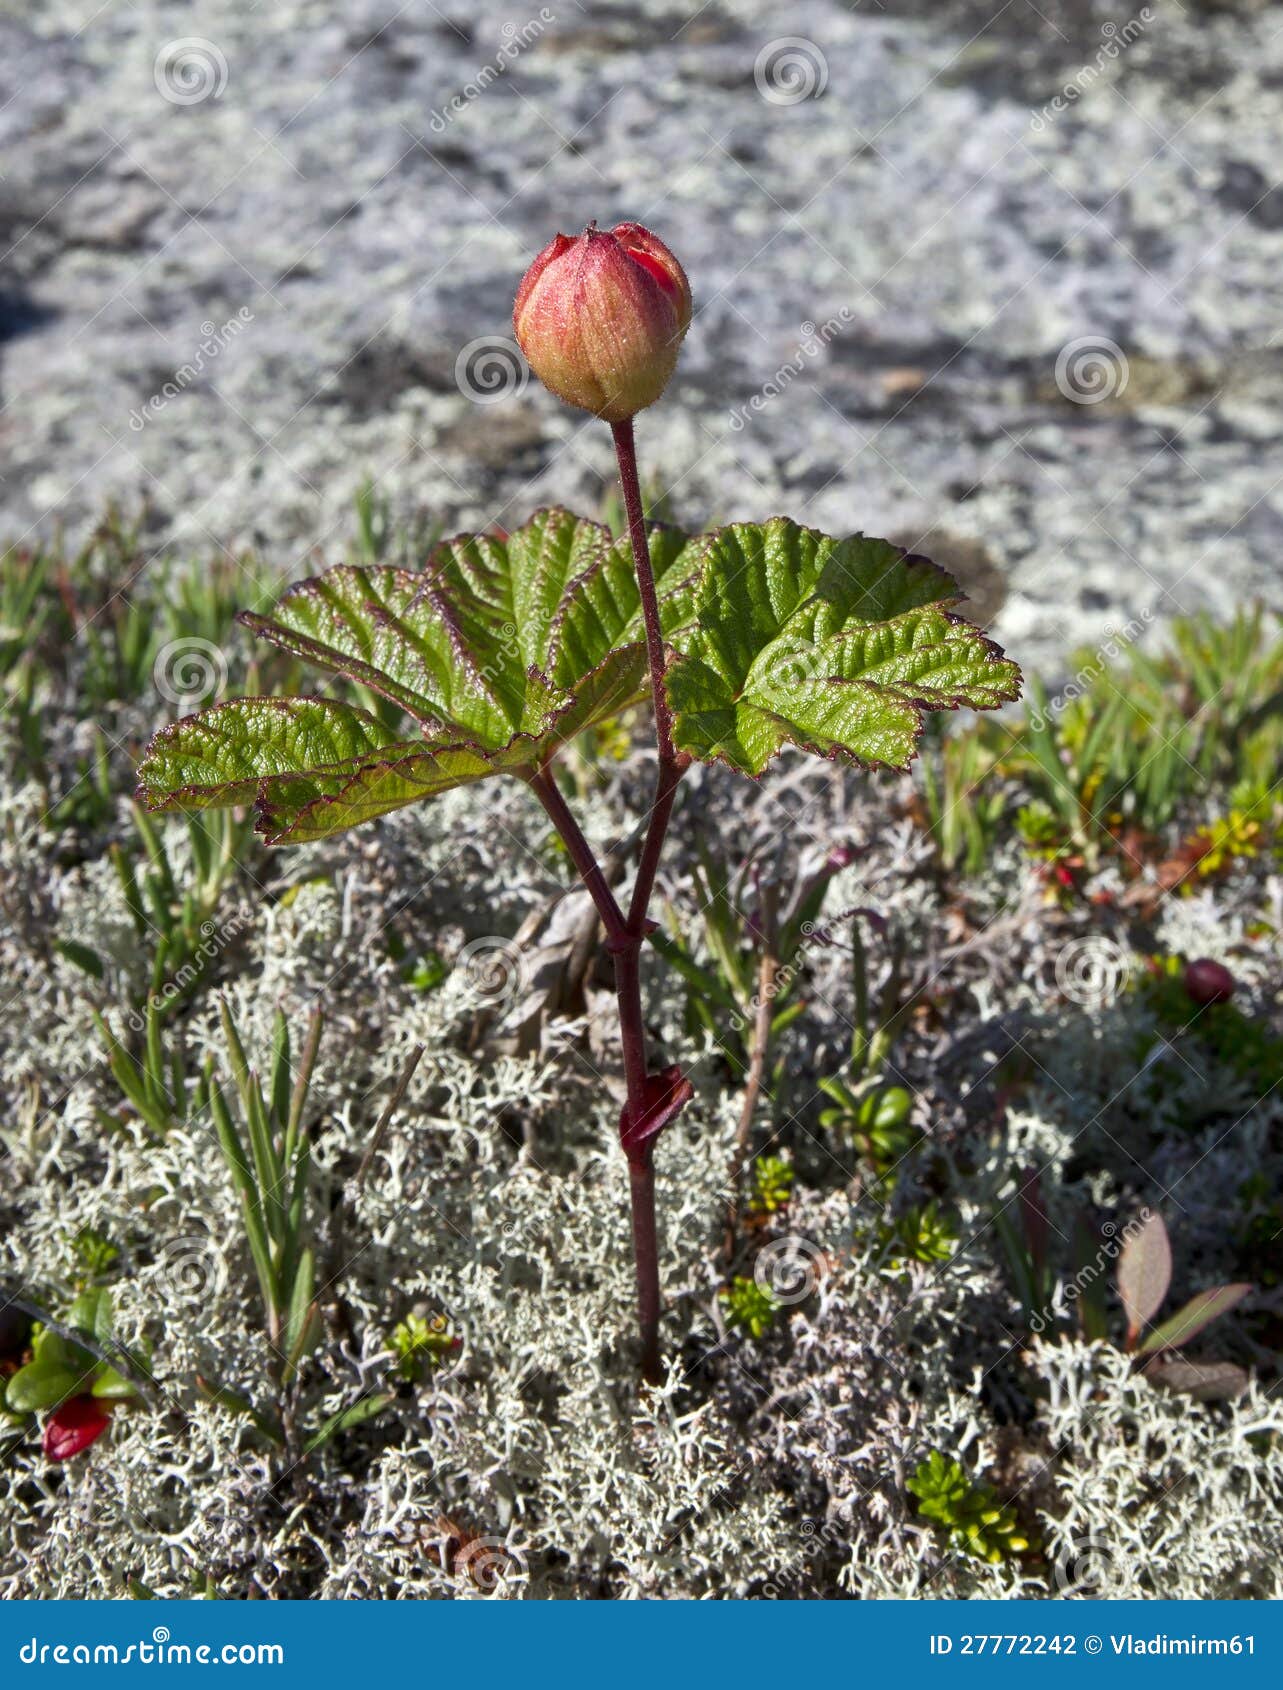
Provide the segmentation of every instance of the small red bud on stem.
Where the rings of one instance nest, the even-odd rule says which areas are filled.
[[[533,371],[561,399],[613,423],[622,422],[659,399],[671,375],[692,314],[690,289],[683,268],[662,241],[638,223],[621,223],[607,233],[591,225],[574,239],[559,233],[529,267],[517,292],[513,317],[514,333]]]

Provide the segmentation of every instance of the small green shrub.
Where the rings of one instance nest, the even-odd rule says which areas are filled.
[[[1026,1552],[1030,1547],[1010,1507],[1000,1504],[991,1485],[971,1478],[956,1459],[948,1458],[939,1449],[931,1451],[907,1482],[907,1488],[918,1500],[919,1513],[942,1528],[951,1546],[971,1556],[995,1565]]]

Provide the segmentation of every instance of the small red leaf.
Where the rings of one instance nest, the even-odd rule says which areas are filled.
[[[1242,1395],[1249,1386],[1250,1376],[1243,1368],[1228,1362],[1195,1362],[1175,1357],[1167,1360],[1153,1359],[1143,1369],[1145,1378],[1199,1401],[1228,1401]]]
[[[630,1161],[643,1161],[648,1154],[654,1139],[676,1116],[693,1095],[693,1086],[677,1066],[671,1066],[659,1072],[647,1075],[644,1105],[638,1117],[632,1117],[627,1103],[620,1113],[620,1143]]]
[[[1163,1302],[1171,1281],[1172,1265],[1170,1245],[1165,1225],[1157,1211],[1147,1211],[1135,1229],[1129,1227],[1118,1265],[1117,1284],[1128,1323],[1127,1348],[1133,1348],[1142,1329],[1152,1318]]]
[[[110,1422],[110,1415],[100,1402],[88,1395],[81,1395],[70,1399],[48,1415],[45,1423],[43,1437],[43,1452],[52,1461],[65,1461],[85,1450],[106,1430]]]

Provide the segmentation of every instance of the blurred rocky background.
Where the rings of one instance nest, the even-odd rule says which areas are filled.
[[[552,499],[594,509],[610,474],[609,433],[528,383],[510,342],[510,300],[524,265],[555,230],[628,218],[650,223],[687,263],[697,313],[673,390],[639,425],[643,460],[676,519],[692,525],[782,511],[838,533],[864,528],[931,551],[971,583],[979,610],[1026,665],[1053,669],[1069,646],[1205,605],[1223,611],[1280,583],[1283,227],[1283,7],[1228,0],[850,0],[792,4],[447,0],[208,0],[197,6],[131,0],[0,3],[0,537],[86,528],[110,501],[146,511],[154,549],[256,548],[290,571],[340,545],[357,485],[370,477],[398,511],[446,527],[511,522]]]

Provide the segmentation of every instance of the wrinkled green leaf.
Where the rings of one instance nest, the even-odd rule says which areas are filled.
[[[150,808],[187,809],[247,803],[260,795],[262,784],[304,771],[352,770],[396,744],[396,739],[374,716],[341,703],[315,698],[249,698],[228,701],[161,729],[151,741],[139,771],[139,796]]]
[[[139,796],[151,810],[254,803],[258,827],[273,844],[309,842],[491,773],[540,767],[565,740],[647,696],[648,678],[639,594],[628,541],[561,509],[543,510],[510,536],[464,535],[436,546],[421,572],[377,564],[342,567],[289,588],[269,615],[245,615],[242,621],[284,649],[393,702],[413,723],[401,735],[365,711],[328,699],[241,700],[219,705],[157,733],[140,768]],[[648,531],[665,639],[676,654],[668,683],[684,748],[756,773],[786,742],[864,762],[907,764],[926,708],[987,707],[1017,695],[1019,674],[978,632],[950,612],[956,589],[945,574],[887,544],[858,538],[839,543],[779,518],[694,539],[662,525]]]
[[[420,572],[389,567],[339,568],[290,588],[269,616],[243,615],[244,624],[301,658],[363,684],[397,704],[422,725],[431,744],[466,743],[488,753],[502,750],[518,735],[537,740],[565,718],[582,726],[641,691],[644,674],[639,598],[630,553],[603,528],[561,509],[542,510],[509,536],[467,535],[440,543]],[[652,538],[652,559],[660,592],[671,606],[694,547],[671,530],[657,529]],[[621,660],[620,647],[635,647]]]
[[[693,629],[679,641],[681,654],[669,670],[667,684],[677,746],[704,760],[720,760],[754,776],[786,745],[871,765],[907,768],[921,730],[924,709],[992,708],[1019,695],[1019,672],[979,631],[951,611],[959,593],[949,575],[887,542],[856,536],[840,542],[779,517],[764,524],[736,524],[713,536],[693,602]]]
[[[255,802],[258,826],[272,844],[312,841],[489,774],[543,762],[558,743],[646,696],[647,682],[639,593],[628,547],[595,524],[556,509],[540,512],[509,537],[466,536],[438,545],[421,572],[383,566],[341,567],[290,588],[270,615],[245,615],[240,620],[284,649],[389,698],[411,717],[423,737],[399,738],[366,711],[324,698],[232,700],[163,729],[154,737],[140,769],[139,795],[149,809],[181,809]],[[700,543],[670,528],[651,529],[651,552],[667,630],[687,616]]]

